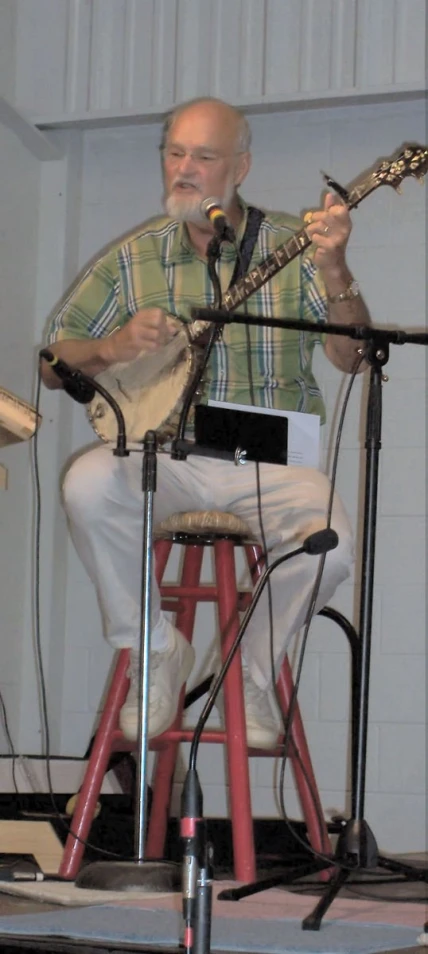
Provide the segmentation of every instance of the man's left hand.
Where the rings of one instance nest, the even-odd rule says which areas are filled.
[[[304,219],[306,233],[316,247],[314,255],[314,263],[323,271],[332,273],[343,268],[345,260],[345,252],[352,226],[348,208],[342,204],[336,195],[328,193],[325,198],[323,208],[306,214]]]

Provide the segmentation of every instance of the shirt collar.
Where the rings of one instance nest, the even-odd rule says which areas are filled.
[[[182,222],[178,222],[174,237],[171,244],[168,256],[168,264],[174,265],[179,264],[191,256],[197,257],[197,254],[190,240],[186,224]],[[236,233],[237,245],[240,246],[246,228],[248,213],[248,207],[244,200],[239,196],[238,198],[239,204],[243,211],[243,216]],[[236,256],[235,247],[230,243],[224,243],[222,250],[222,258],[225,260],[234,260]]]

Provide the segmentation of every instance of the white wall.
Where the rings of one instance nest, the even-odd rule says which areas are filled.
[[[425,599],[425,354],[421,347],[392,348],[385,388],[373,629],[373,646],[366,815],[383,850],[421,850],[425,835],[424,725],[425,721]],[[285,208],[294,212],[319,202],[321,167],[346,184],[383,155],[389,155],[406,140],[426,140],[423,103],[358,106],[251,117],[254,134],[254,165],[242,194],[270,208]],[[50,272],[50,251],[60,235],[73,240],[69,257],[80,265],[110,239],[159,209],[160,181],[157,150],[159,126],[136,126],[71,133],[64,144],[69,158],[82,136],[81,178],[75,161],[73,175],[62,182],[68,193],[68,210],[52,213],[58,198],[50,177],[45,182],[42,215],[56,222],[39,263],[39,289]],[[56,665],[50,663],[49,690],[55,697],[56,753],[81,756],[86,748],[112,654],[101,638],[99,617],[92,589],[61,529],[52,566],[45,565],[43,585],[51,594],[47,640]],[[411,180],[405,182],[401,198],[386,188],[379,189],[354,212],[349,258],[377,323],[420,329],[425,321],[425,193]],[[315,621],[304,671],[301,700],[324,810],[345,808],[349,699],[349,656],[343,636],[324,621]],[[339,471],[339,486],[360,541],[363,452],[361,394],[365,394],[367,381],[357,381],[344,432]],[[200,767],[207,815],[225,810],[222,752],[216,747],[201,755]],[[66,453],[94,439],[81,409],[65,404],[67,439],[63,436],[61,453],[56,449],[51,461],[55,476]],[[252,764],[254,814],[276,815],[270,761]],[[319,353],[316,363],[332,420],[342,378]],[[354,579],[340,588],[333,604],[357,619],[359,567]],[[214,628],[211,613],[206,609],[198,614],[197,650],[201,659]],[[51,513],[50,536],[63,527],[61,514]],[[51,576],[53,565],[64,584],[53,593]],[[298,810],[292,789],[286,798],[291,815]],[[57,481],[51,478],[47,492],[50,497]]]
[[[39,193],[40,165],[10,130],[0,124],[0,205],[1,211],[0,234],[0,321],[1,325],[0,384],[27,401],[31,399],[33,382],[33,327],[37,281],[37,236],[40,198]],[[16,444],[2,449],[1,460],[8,471],[8,489],[0,491],[0,531],[1,537],[0,560],[1,650],[0,688],[7,710],[15,744],[18,740],[21,698],[20,689],[25,646],[31,643],[31,632],[26,627],[25,611],[29,585],[30,533],[31,524],[30,489],[30,448],[28,444]],[[0,732],[1,751],[8,751],[1,719]]]

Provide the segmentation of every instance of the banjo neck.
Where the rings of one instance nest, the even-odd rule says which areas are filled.
[[[325,176],[327,184],[338,192],[347,208],[351,210],[357,207],[361,201],[382,185],[389,185],[398,191],[404,177],[411,176],[421,181],[427,170],[428,162],[428,148],[414,144],[409,144],[398,154],[384,160],[364,178],[358,181],[354,187],[348,190],[341,187]],[[229,312],[235,309],[312,244],[305,228],[302,228],[267,256],[265,260],[241,278],[221,296],[221,309]],[[211,321],[192,321],[189,327],[190,338],[194,340],[211,326]]]

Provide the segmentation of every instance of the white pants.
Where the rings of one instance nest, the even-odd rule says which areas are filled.
[[[140,621],[141,566],[143,503],[140,453],[131,453],[128,458],[115,458],[109,446],[100,446],[75,460],[66,476],[63,489],[65,506],[75,547],[96,589],[108,642],[115,648],[138,646]],[[214,509],[234,512],[247,523],[256,537],[260,538],[255,463],[237,466],[230,462],[190,456],[186,461],[175,461],[163,452],[157,456],[157,487],[154,497],[154,524],[177,512]],[[263,523],[270,561],[295,548],[311,533],[325,527],[330,484],[326,476],[313,469],[262,464],[260,468]],[[290,638],[304,623],[319,562],[319,557],[303,554],[279,566],[271,575],[275,662],[279,665],[286,651]],[[328,602],[339,583],[346,579],[353,561],[353,549],[349,523],[341,501],[335,496],[332,525],[339,535],[339,546],[327,554],[317,606],[318,610]],[[269,616],[266,587],[244,636],[243,652],[253,679],[263,690],[271,681]],[[165,639],[165,620],[161,612],[158,586],[153,582],[151,647],[160,648]]]

